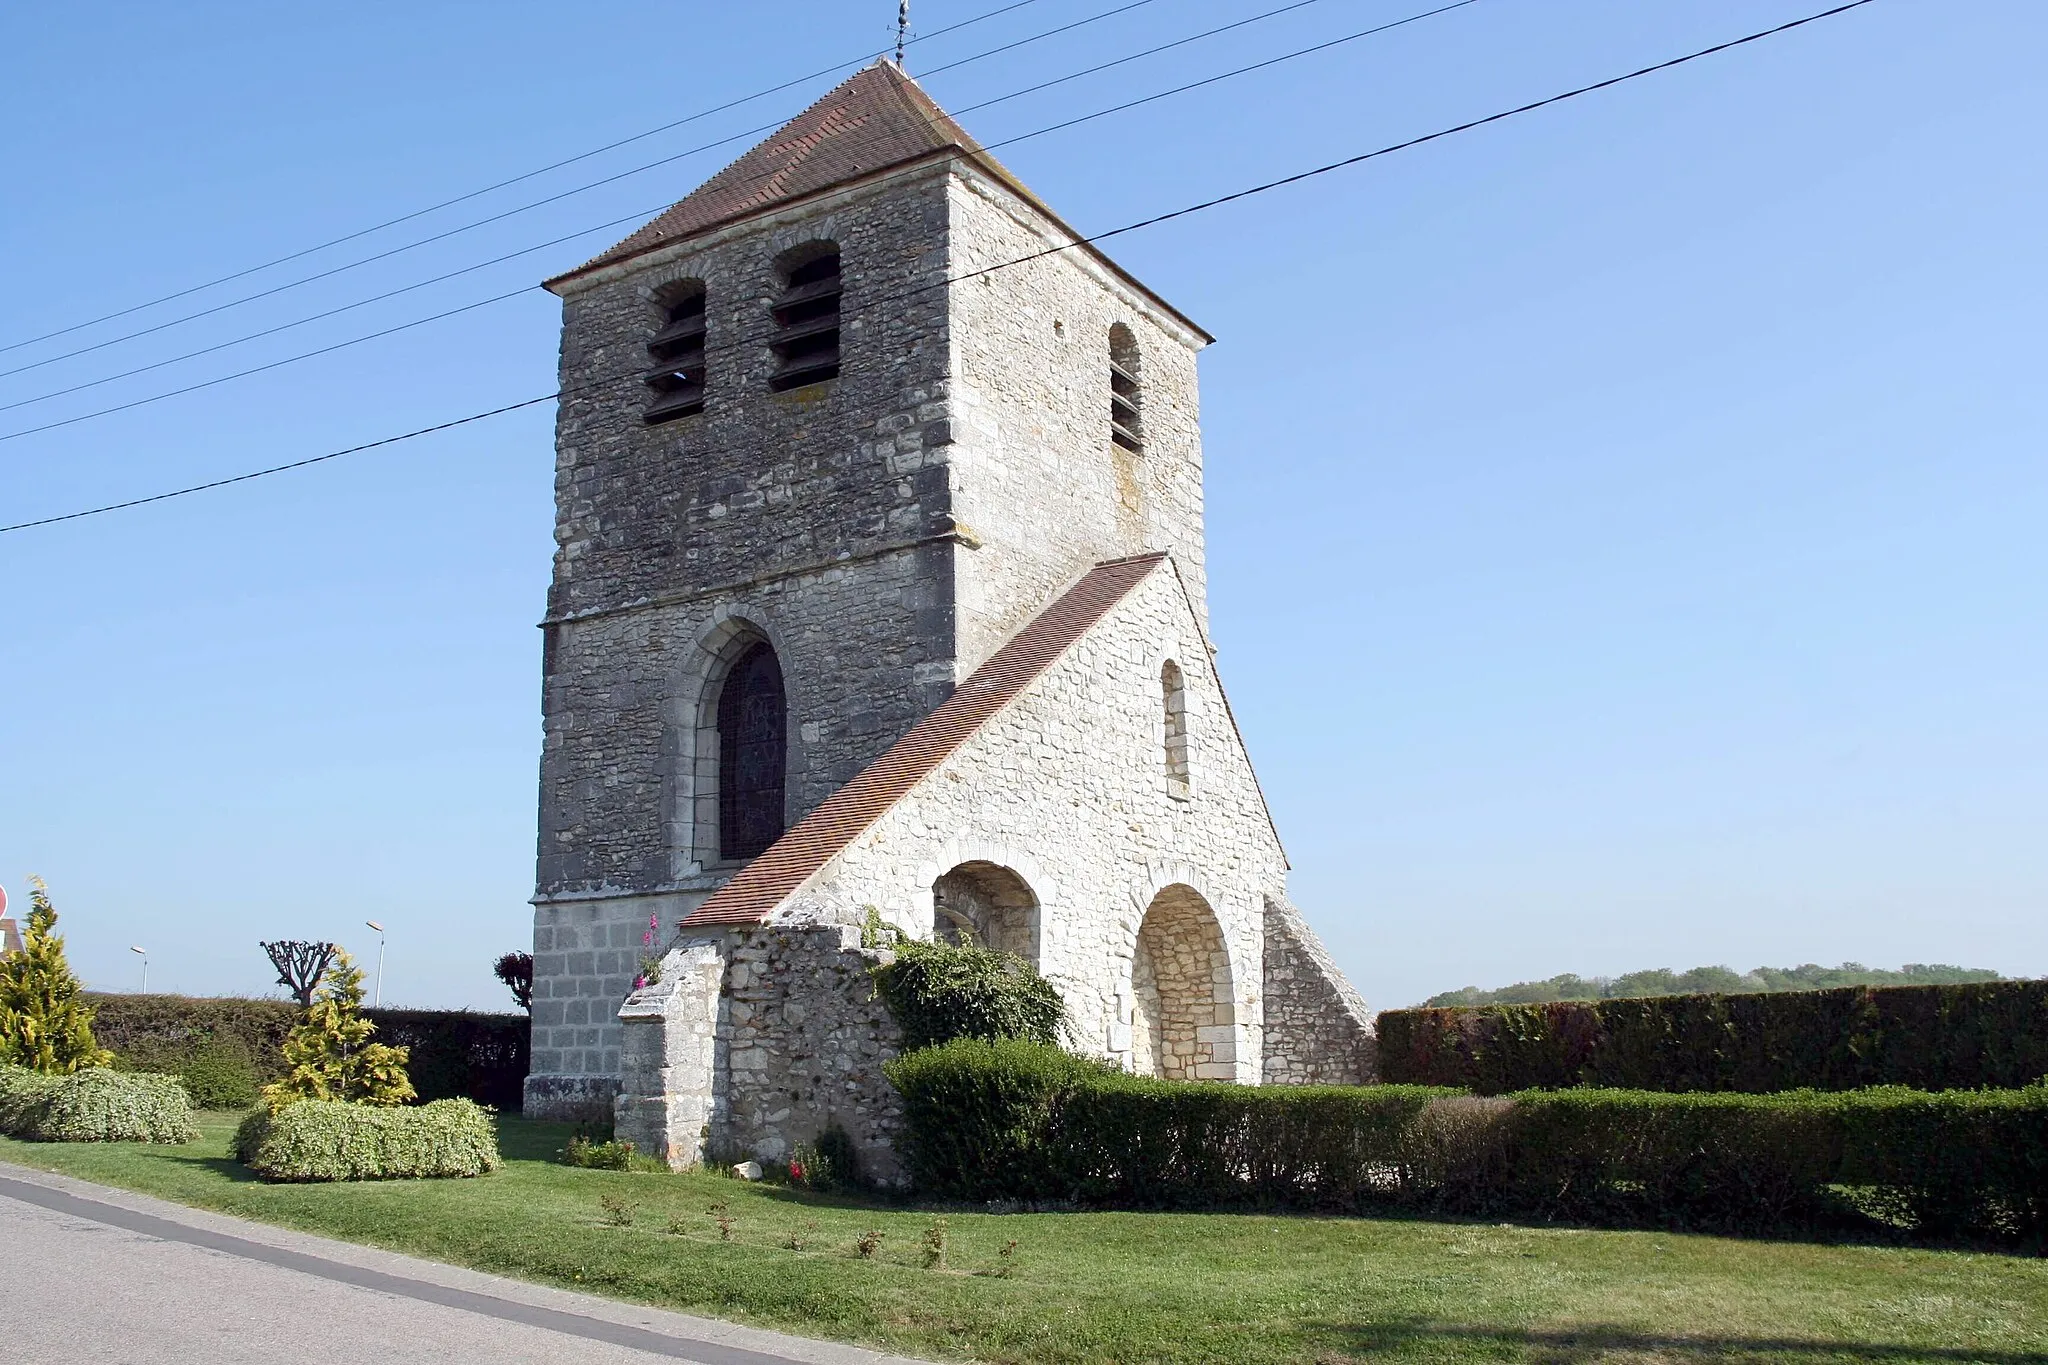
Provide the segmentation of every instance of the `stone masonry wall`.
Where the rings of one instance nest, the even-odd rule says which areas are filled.
[[[953,446],[949,454],[954,515],[984,543],[978,552],[960,554],[957,584],[962,656],[970,669],[992,652],[1074,576],[1102,560],[1163,548],[1173,553],[1206,629],[1201,453],[1195,358],[1204,338],[1080,248],[1027,259],[1072,239],[1051,221],[978,173],[966,171],[950,187],[951,312]],[[1143,451],[1134,455],[1109,441],[1111,326],[1121,323],[1133,330],[1139,354]]]
[[[1205,1045],[1214,1078],[1256,1082],[1262,1060],[1264,901],[1284,891],[1285,861],[1228,714],[1189,601],[1170,564],[1162,564],[1069,651],[792,899],[790,917],[855,921],[867,903],[919,937],[933,932],[933,884],[961,862],[988,862],[1015,872],[1039,899],[1037,962],[1068,999],[1076,1047],[1128,1064],[1133,1054],[1133,970],[1140,925],[1162,891],[1183,886],[1215,915],[1230,973]],[[1167,778],[1161,668],[1172,658],[1184,673],[1191,776],[1187,799],[1176,798]]]
[[[1282,895],[1267,899],[1265,966],[1266,1021],[1264,1075],[1269,1084],[1369,1084],[1377,1079],[1375,1034],[1368,1008],[1295,907]]]
[[[861,949],[858,930],[850,927],[784,926],[690,938],[665,955],[660,983],[634,992],[620,1010],[626,1064],[615,1116],[620,1136],[682,1168],[703,1161],[787,1161],[794,1148],[836,1124],[851,1137],[865,1177],[891,1185],[902,1176],[893,1146],[901,1121],[900,1099],[881,1072],[881,1062],[900,1051],[901,1034],[874,991],[870,970],[887,955]]]

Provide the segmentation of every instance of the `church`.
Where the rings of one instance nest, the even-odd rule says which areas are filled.
[[[1360,1000],[1286,896],[1287,861],[1218,676],[1208,625],[1196,357],[1210,336],[1064,223],[890,61],[859,72],[616,247],[546,284],[562,301],[554,572],[546,612],[529,1115],[573,1115],[612,1105],[619,1135],[681,1167],[702,1160],[777,1159],[832,1125],[851,1135],[872,1175],[890,1178],[896,1100],[880,1069],[899,1039],[870,982],[869,914],[920,938],[969,938],[1028,958],[1064,995],[1070,1048],[1145,1074],[1246,1084],[1363,1082],[1373,1075],[1371,1023]]]

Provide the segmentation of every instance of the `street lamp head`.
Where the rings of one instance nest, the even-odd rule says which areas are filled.
[[[385,932],[384,926],[379,922],[372,920],[365,920],[366,926],[381,934]]]
[[[146,956],[147,952],[146,948],[139,946],[131,946],[130,951],[139,954]]]

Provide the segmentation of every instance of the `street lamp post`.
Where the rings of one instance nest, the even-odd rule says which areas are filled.
[[[384,926],[375,920],[366,920],[365,925],[379,933],[379,950],[373,1006],[381,1007],[381,986],[385,949]]]
[[[146,948],[139,946],[131,946],[130,951],[141,956],[142,960],[141,993],[147,994],[147,974],[148,958]]]

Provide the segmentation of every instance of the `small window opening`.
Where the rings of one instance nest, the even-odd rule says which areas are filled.
[[[786,288],[771,308],[777,329],[770,346],[779,363],[768,381],[771,390],[778,392],[831,379],[840,373],[840,306],[842,290],[839,252],[832,248],[789,271]]]
[[[1110,332],[1110,436],[1115,445],[1135,453],[1142,451],[1141,403],[1138,350],[1130,329],[1118,323]]]
[[[1161,676],[1165,724],[1164,729],[1164,752],[1169,794],[1184,799],[1189,795],[1189,753],[1184,678],[1176,662],[1169,660],[1163,666]]]
[[[656,394],[644,413],[644,420],[651,425],[697,413],[703,410],[706,379],[705,339],[706,335],[706,295],[701,289],[669,305],[666,324],[649,342],[647,348],[656,365],[644,381]]]

